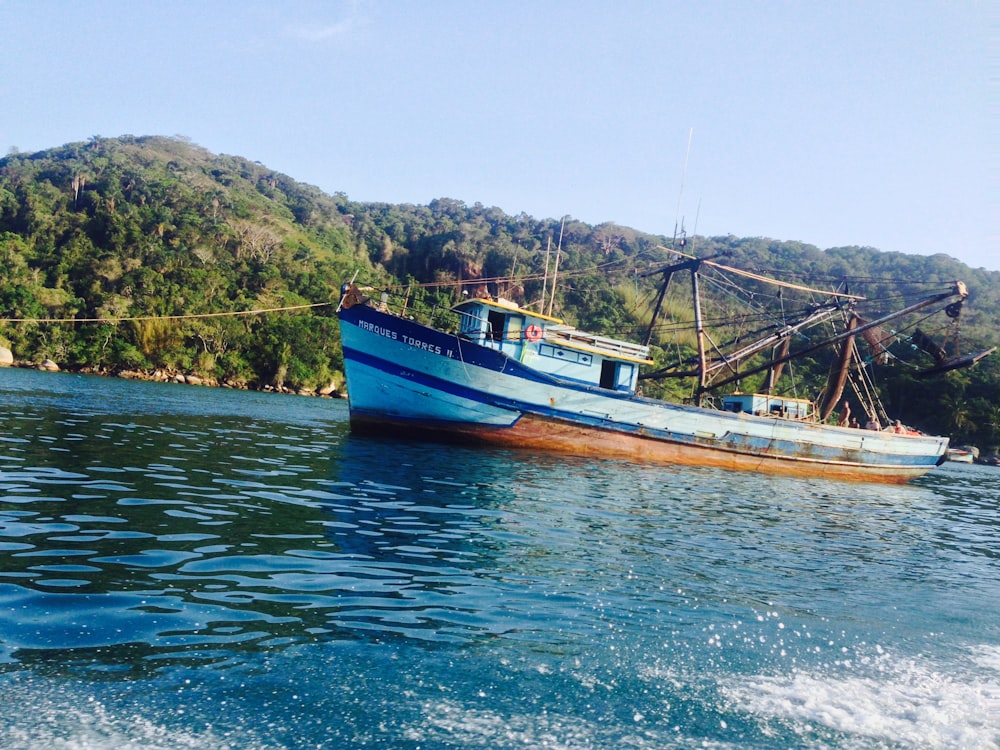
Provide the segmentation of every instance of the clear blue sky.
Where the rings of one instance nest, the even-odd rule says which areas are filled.
[[[592,224],[610,221],[669,236],[681,218],[689,234],[762,236],[829,247],[861,244],[892,252],[951,255],[973,266],[1000,270],[998,113],[996,28],[1000,12],[995,2],[899,0],[895,2],[802,0],[707,2],[552,0],[375,0],[295,2],[80,2],[45,0],[0,0],[0,152],[41,150],[98,135],[183,135],[214,152],[240,155],[330,192],[345,192],[351,199],[422,204],[443,196],[543,218],[569,215]]]

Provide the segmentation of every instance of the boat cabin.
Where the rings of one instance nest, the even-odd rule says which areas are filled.
[[[653,363],[648,358],[648,347],[583,332],[564,324],[560,319],[529,311],[503,299],[479,298],[464,301],[453,308],[461,316],[459,335],[473,342],[499,351],[533,369],[565,379],[614,391],[632,394],[636,390],[640,365]]]
[[[771,416],[795,419],[809,419],[812,415],[812,402],[804,399],[791,398],[762,394],[742,394],[738,393],[723,397],[723,410],[732,412],[753,414],[760,416]]]

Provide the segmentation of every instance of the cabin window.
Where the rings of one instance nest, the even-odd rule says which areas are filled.
[[[461,333],[473,339],[479,339],[483,334],[483,328],[482,309],[479,307],[475,307],[461,313]]]
[[[634,365],[621,363],[618,368],[618,389],[631,390],[634,370]]]
[[[501,343],[504,337],[506,321],[507,316],[502,312],[491,310],[488,316],[488,337],[492,340]]]

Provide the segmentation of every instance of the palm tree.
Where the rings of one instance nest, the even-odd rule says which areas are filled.
[[[994,406],[986,413],[987,425],[989,427],[990,441],[990,448],[995,451],[1000,447],[1000,440],[997,439],[1000,434],[1000,404]]]
[[[960,390],[942,395],[939,402],[947,417],[946,425],[950,434],[953,438],[963,437],[976,429],[976,425],[972,422],[970,412],[963,394]]]

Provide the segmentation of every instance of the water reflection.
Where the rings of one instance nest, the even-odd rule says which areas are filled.
[[[420,446],[396,446],[349,437],[344,420],[322,425],[243,423],[227,418],[186,417],[182,424],[163,415],[111,421],[54,419],[56,412],[36,409],[37,419],[18,419],[19,455],[5,455],[0,476],[0,536],[5,563],[0,574],[0,600],[8,613],[31,612],[38,626],[28,629],[22,616],[3,627],[7,659],[76,668],[129,663],[138,671],[181,659],[228,664],[238,652],[318,639],[416,639],[431,644],[469,642],[516,628],[521,620],[510,612],[531,609],[530,604],[499,605],[493,557],[509,532],[491,533],[490,523],[503,524],[501,509],[510,501],[508,456],[454,449],[443,462],[437,450]],[[58,458],[60,468],[52,468],[52,450],[71,438],[83,447]],[[70,434],[52,426],[73,422]],[[101,439],[112,442],[114,451],[99,448]],[[130,662],[121,661],[129,654],[142,656]]]
[[[206,414],[194,414],[154,395],[167,391],[136,389],[113,414],[91,414],[93,405],[58,393],[9,404],[0,472],[0,586],[2,659],[70,669],[150,671],[179,660],[230,667],[246,653],[322,641],[409,642],[431,649],[503,639],[565,654],[584,651],[600,631],[611,626],[642,642],[667,628],[681,632],[730,617],[734,623],[778,606],[808,622],[851,596],[859,621],[886,606],[912,611],[914,583],[929,597],[943,595],[981,559],[995,562],[998,530],[979,477],[936,472],[915,485],[890,488],[727,474],[712,470],[646,466],[350,436],[343,404],[297,399],[234,399],[215,393]],[[987,596],[990,578],[975,576]]]
[[[84,379],[17,373],[19,388],[3,389],[9,373],[0,372],[0,675],[9,706],[0,733],[3,746],[355,747],[720,746],[902,747],[995,746],[998,576],[997,473],[981,467],[942,467],[909,487],[879,487],[573,459],[351,436],[342,402]]]

